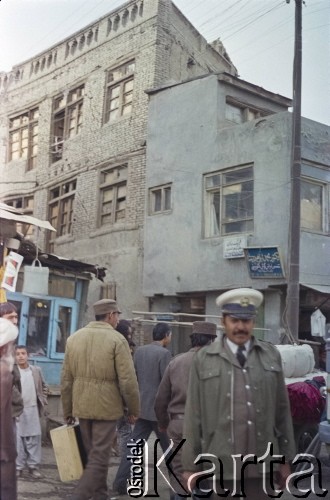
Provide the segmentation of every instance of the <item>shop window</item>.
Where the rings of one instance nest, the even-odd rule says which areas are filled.
[[[67,340],[70,334],[71,325],[72,321],[72,307],[60,305],[58,311],[57,329],[56,336],[56,353],[64,354]]]
[[[26,343],[30,355],[47,356],[49,323],[50,319],[50,308],[51,302],[48,300],[34,299],[30,299],[29,307],[27,332]]]

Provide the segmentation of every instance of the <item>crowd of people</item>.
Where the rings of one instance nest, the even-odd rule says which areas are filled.
[[[284,461],[279,464],[276,479],[279,487],[283,486],[290,473],[290,461],[296,456],[289,400],[285,385],[280,356],[275,347],[254,337],[255,318],[264,296],[254,289],[235,289],[218,296],[217,305],[221,311],[223,335],[216,332],[219,325],[205,321],[194,321],[190,335],[191,349],[172,358],[169,348],[172,336],[171,325],[163,322],[154,325],[151,343],[137,347],[133,341],[131,322],[119,318],[121,313],[116,301],[104,298],[93,305],[95,319],[69,337],[67,341],[61,377],[61,394],[64,419],[68,425],[79,424],[87,459],[82,475],[70,498],[74,500],[105,500],[128,494],[132,486],[131,462],[128,452],[133,443],[146,443],[151,433],[155,433],[164,454],[173,447],[177,450],[168,468],[170,500],[178,500],[184,497],[214,499],[229,492],[250,500],[269,498],[264,483],[271,472],[271,455],[284,455]],[[7,304],[0,304],[1,436],[0,465],[0,499],[17,500],[16,481],[26,467],[32,478],[40,478],[41,446],[40,414],[47,402],[48,389],[40,369],[29,364],[27,347],[14,344],[18,334],[16,309]],[[111,490],[107,482],[109,461],[116,435],[121,459]],[[217,467],[207,474],[203,456],[216,458]]]

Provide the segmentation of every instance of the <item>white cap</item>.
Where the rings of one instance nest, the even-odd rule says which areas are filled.
[[[222,294],[216,299],[216,303],[221,309],[223,314],[227,314],[240,319],[251,319],[255,317],[257,313],[257,309],[263,301],[263,294],[256,290],[248,288],[240,288],[238,289],[231,290]]]
[[[5,318],[0,318],[0,347],[1,347],[16,339],[18,335],[18,329],[12,322]]]

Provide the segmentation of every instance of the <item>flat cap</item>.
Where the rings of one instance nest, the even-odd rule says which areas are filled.
[[[0,347],[1,347],[16,339],[18,335],[18,329],[12,322],[5,318],[0,318]]]
[[[216,304],[221,308],[222,314],[226,314],[239,319],[252,319],[256,316],[258,307],[260,306],[263,301],[263,294],[256,290],[248,288],[240,288],[238,289],[230,290],[220,295],[216,300]]]
[[[119,309],[116,301],[111,299],[102,299],[93,304],[93,307],[95,315],[101,315],[113,312],[115,312],[122,313]]]
[[[195,334],[200,334],[209,335],[213,337],[216,337],[217,333],[216,332],[216,324],[209,322],[201,321],[197,321],[193,323],[192,334],[197,333]]]

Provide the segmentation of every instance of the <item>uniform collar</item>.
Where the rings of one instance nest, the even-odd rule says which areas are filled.
[[[232,342],[226,335],[225,339],[225,343],[226,342],[229,348],[234,355],[236,355],[237,351],[239,346],[236,343]],[[252,346],[252,342],[250,338],[246,343],[242,344],[244,345],[246,350],[246,354],[248,353]]]

